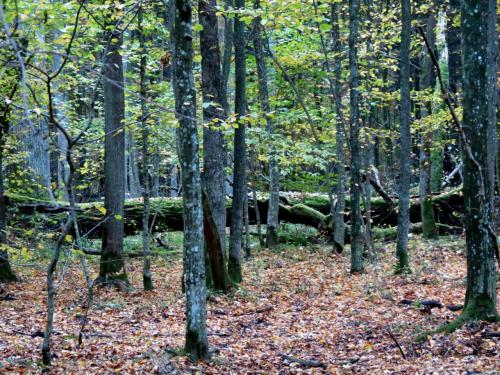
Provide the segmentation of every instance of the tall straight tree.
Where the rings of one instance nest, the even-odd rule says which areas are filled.
[[[204,164],[203,181],[207,194],[209,210],[216,228],[215,232],[219,237],[219,241],[206,241],[212,270],[212,276],[215,288],[221,290],[226,290],[228,285],[227,278],[227,270],[225,260],[226,194],[225,189],[226,177],[224,168],[226,156],[224,148],[224,138],[220,127],[221,121],[225,117],[223,103],[221,61],[219,47],[219,36],[216,12],[217,0],[199,0],[199,21],[203,28],[200,32],[203,109],[203,115],[205,123],[203,130],[203,156]],[[205,225],[209,225],[213,222],[205,219]]]
[[[411,175],[411,160],[410,156],[411,148],[411,130],[410,132],[411,118],[410,83],[410,53],[411,31],[411,7],[410,0],[402,0],[402,25],[400,55],[400,89],[401,93],[400,106],[400,134],[401,156],[401,165],[399,187],[399,206],[397,236],[396,254],[398,259],[395,272],[399,273],[409,271],[408,246],[409,216],[409,194]]]
[[[426,129],[422,129],[421,133],[419,163],[419,192],[422,222],[422,234],[424,238],[435,238],[437,235],[436,223],[433,208],[431,189],[431,162],[432,132]],[[422,68],[421,89],[429,91],[425,95],[432,95],[434,91],[436,80],[432,61],[424,46],[422,58]],[[436,19],[431,8],[426,19],[426,28],[430,46],[436,52]],[[422,108],[422,118],[432,115],[432,99],[426,99]]]
[[[110,11],[108,26],[114,26],[108,28],[105,34],[107,43],[105,51],[102,82],[104,98],[105,130],[104,183],[106,217],[103,225],[102,244],[102,253],[100,261],[99,281],[104,282],[119,280],[128,281],[124,266],[123,248],[124,230],[124,224],[123,220],[124,212],[125,186],[125,132],[123,125],[125,115],[123,62],[121,52],[120,53],[123,38],[121,25],[110,21],[121,17]]]
[[[359,0],[349,0],[349,54],[350,76],[349,80],[350,90],[350,139],[349,139],[351,159],[350,163],[351,181],[351,210],[350,214],[351,228],[351,273],[358,273],[363,271],[363,259],[361,242],[362,238],[361,229],[361,212],[360,208],[361,186],[361,178],[360,174],[361,160],[359,137],[360,129],[359,100],[359,92],[358,51],[359,17]]]
[[[261,112],[266,117],[266,129],[267,133],[270,138],[270,144],[268,156],[269,160],[269,201],[267,217],[266,247],[271,248],[275,248],[278,244],[278,228],[279,222],[278,218],[279,206],[279,179],[280,177],[274,144],[272,138],[274,130],[274,126],[270,113],[270,106],[267,68],[264,53],[262,37],[262,33],[261,16],[255,18],[254,23],[254,46],[256,63],[258,80],[258,93]],[[260,0],[254,0],[254,9],[260,9]]]
[[[341,49],[340,31],[339,22],[339,16],[340,8],[338,2],[334,1],[331,6],[331,12],[332,34],[334,58],[333,65],[335,80],[334,86],[335,92],[336,126],[336,152],[337,160],[336,167],[337,175],[336,198],[334,224],[334,244],[336,251],[341,252],[345,243],[345,225],[344,220],[345,212],[345,182],[346,178],[345,165],[346,161],[344,149],[345,138],[344,135],[344,118],[342,102],[342,72]]]
[[[143,266],[143,284],[144,290],[153,290],[153,285],[150,264],[150,214],[151,178],[149,170],[150,159],[149,150],[149,141],[150,135],[148,121],[149,113],[147,103],[146,70],[147,64],[146,37],[143,26],[143,16],[144,10],[141,5],[138,15],[138,35],[140,47],[140,64],[139,68],[141,113],[140,117],[142,142],[142,196],[144,205],[142,223],[142,235],[144,259]]]
[[[237,16],[234,22],[235,77],[235,110],[237,118],[237,126],[234,137],[233,195],[230,230],[230,245],[228,265],[228,273],[233,282],[239,283],[242,279],[241,260],[241,249],[243,226],[243,212],[246,195],[246,155],[245,122],[244,117],[246,113],[246,84],[245,23],[241,19],[241,15]],[[243,10],[245,6],[245,0],[235,0],[235,6],[236,10]]]
[[[470,319],[488,320],[489,321],[498,320],[498,314],[496,310],[496,273],[494,259],[497,244],[492,229],[492,208],[489,204],[489,196],[492,185],[491,177],[488,171],[488,150],[485,146],[488,142],[488,102],[494,98],[489,98],[487,65],[488,27],[488,0],[462,0],[461,8],[462,52],[463,74],[463,131],[465,136],[464,155],[463,189],[465,205],[465,226],[467,253],[467,285],[464,309],[457,323]]]
[[[184,245],[184,255],[183,259],[184,269],[184,283],[186,294],[186,327],[185,350],[194,360],[201,359],[208,359],[209,355],[206,328],[206,292],[205,269],[203,245],[203,213],[201,183],[198,154],[199,146],[196,118],[196,95],[193,72],[192,19],[192,5],[190,0],[175,0],[175,19],[173,37],[174,41],[173,82],[176,110],[179,123],[179,127],[177,131],[181,176],[183,187]]]

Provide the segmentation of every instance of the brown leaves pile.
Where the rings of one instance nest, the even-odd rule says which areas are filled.
[[[193,363],[178,354],[183,342],[184,322],[184,301],[180,286],[181,261],[157,259],[153,268],[155,291],[144,293],[141,288],[141,261],[134,261],[128,268],[135,291],[128,293],[105,289],[97,290],[81,348],[77,347],[81,320],[85,311],[86,298],[83,278],[77,263],[68,265],[60,284],[53,346],[56,356],[51,373],[134,374],[158,373],[181,374],[185,373],[222,374],[332,374],[351,373],[374,374],[432,374],[499,371],[499,337],[486,337],[485,333],[498,332],[497,326],[480,323],[467,326],[451,335],[435,335],[422,345],[413,341],[414,334],[454,319],[459,314],[445,308],[432,310],[431,315],[414,305],[399,304],[402,299],[419,300],[431,299],[438,300],[445,305],[463,303],[465,281],[465,260],[457,251],[463,246],[452,243],[437,245],[420,242],[412,255],[413,274],[405,276],[392,276],[391,266],[394,262],[392,244],[380,249],[378,264],[368,265],[366,274],[353,276],[348,273],[349,257],[332,256],[327,248],[291,249],[278,253],[261,252],[245,264],[245,282],[231,296],[211,295],[208,304],[208,331],[212,354],[211,363]],[[0,373],[42,373],[40,350],[42,338],[37,335],[44,327],[46,298],[44,271],[23,269],[23,282],[3,287],[15,300],[0,301]]]

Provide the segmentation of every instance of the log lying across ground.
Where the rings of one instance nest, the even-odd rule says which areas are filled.
[[[331,224],[329,219],[330,205],[328,196],[312,194],[283,194],[279,210],[279,220],[285,222],[308,225],[321,229],[328,229]],[[183,223],[182,214],[183,206],[181,198],[153,198],[151,202],[151,217],[154,232],[179,231],[183,229]],[[459,188],[434,196],[434,206],[436,221],[442,225],[451,228],[462,228],[461,215],[463,208],[463,197]],[[8,195],[8,202],[12,212],[19,216],[25,215],[29,216],[36,212],[45,214],[54,219],[61,217],[68,211],[68,207],[65,203],[55,204],[17,195]],[[105,216],[102,202],[79,204],[77,210],[79,225],[83,233],[91,232],[92,237],[100,235],[100,226]],[[396,204],[392,204],[381,198],[376,198],[371,201],[373,226],[381,227],[385,226],[392,227],[397,225],[397,217]],[[128,235],[139,232],[142,227],[142,219],[143,205],[141,199],[128,199],[125,203],[125,230]],[[412,197],[410,211],[410,221],[415,224],[420,223],[420,207],[418,197]],[[258,200],[261,223],[266,223],[267,216],[268,202],[265,197]],[[249,212],[251,222],[255,224],[255,212],[251,203]],[[57,228],[59,220],[53,220],[53,229]],[[350,219],[348,210],[346,216],[346,223]],[[230,201],[227,208],[230,216]]]

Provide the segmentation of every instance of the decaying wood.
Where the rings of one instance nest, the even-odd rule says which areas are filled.
[[[279,207],[279,220],[288,223],[308,225],[324,230],[330,211],[330,202],[327,195],[309,194],[287,194],[280,198],[282,202]],[[182,231],[183,227],[182,208],[182,200],[178,198],[153,198],[151,202],[151,220],[153,232]],[[448,230],[458,231],[462,227],[461,216],[463,208],[463,197],[459,188],[434,196],[433,203],[437,222],[441,225],[449,226]],[[42,213],[54,218],[66,213],[69,209],[68,205],[62,203],[56,205],[50,202],[19,196],[9,196],[9,208],[14,208],[21,213],[21,219],[18,214],[15,220],[21,220],[34,213]],[[102,211],[102,202],[80,204],[76,209],[81,232],[89,237],[96,237],[100,235],[101,225],[104,218]],[[383,226],[392,227],[397,225],[397,214],[393,205],[380,198],[376,198],[371,200],[373,226]],[[140,199],[131,199],[125,201],[125,233],[129,235],[140,232],[142,226],[143,205]],[[410,204],[410,223],[417,223],[421,221],[418,197],[412,197]],[[266,225],[267,219],[268,200],[261,197],[258,201],[261,223]],[[60,229],[60,224],[56,219],[55,223],[47,224],[47,229],[56,230]],[[256,223],[255,210],[250,209],[250,224]],[[345,223],[349,223],[349,213],[347,209]],[[231,213],[230,203],[228,203],[228,217]]]

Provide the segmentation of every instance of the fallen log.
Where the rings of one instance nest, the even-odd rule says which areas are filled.
[[[329,221],[330,205],[328,196],[316,194],[283,194],[282,202],[279,207],[279,220],[288,223],[309,225],[324,231],[332,231],[332,225]],[[68,205],[63,202],[55,203],[17,195],[9,195],[8,199],[10,218],[11,222],[28,224],[29,216],[35,213],[43,213],[50,218],[45,225],[48,230],[57,230],[69,209]],[[181,198],[153,198],[151,202],[151,220],[153,232],[183,231],[183,204]],[[437,223],[444,233],[460,231],[462,226],[461,218],[463,207],[463,197],[459,188],[445,193],[434,196],[433,204]],[[99,237],[105,213],[102,202],[77,204],[77,215],[82,234],[88,237]],[[397,223],[397,213],[394,205],[381,198],[371,200],[373,227],[395,227]],[[124,221],[126,234],[131,235],[141,231],[142,225],[143,202],[139,199],[127,199],[125,203],[125,210]],[[419,201],[417,197],[412,197],[410,207],[410,221],[415,225],[421,221]],[[261,223],[266,225],[267,219],[268,200],[262,196],[258,201]],[[250,221],[253,225],[256,221],[255,210],[250,209]],[[228,205],[228,223],[230,223],[231,205],[229,200]],[[345,223],[349,223],[349,212],[346,210]],[[418,232],[417,225],[414,232]],[[391,232],[388,237],[392,236]]]

